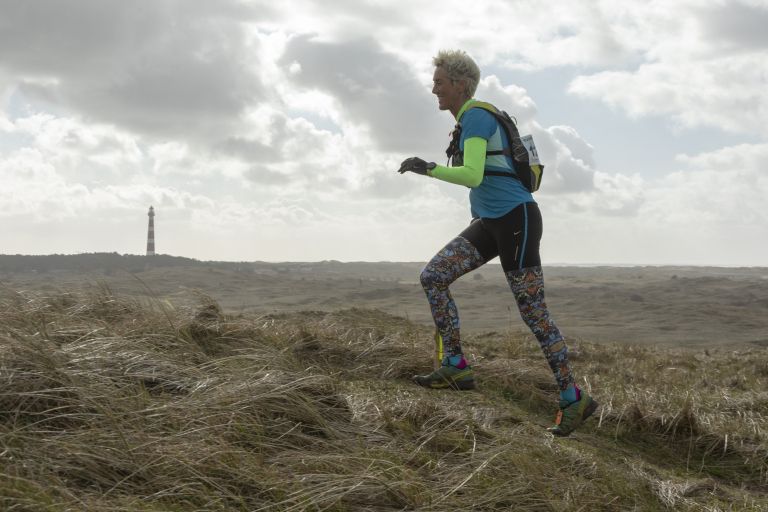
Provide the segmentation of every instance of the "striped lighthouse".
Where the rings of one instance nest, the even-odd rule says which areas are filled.
[[[150,206],[148,214],[149,217],[148,226],[147,245],[146,256],[155,256],[155,249],[154,226],[154,215],[155,217],[154,208]]]

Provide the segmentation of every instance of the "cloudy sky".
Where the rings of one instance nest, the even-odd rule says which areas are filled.
[[[517,117],[523,132],[533,133],[546,167],[544,184],[536,196],[544,214],[543,261],[549,263],[768,265],[768,0],[511,1],[401,0],[211,0],[0,0],[0,254],[37,254],[95,252],[144,253],[148,206],[156,207],[157,252],[209,260],[316,261],[424,261],[469,222],[468,189],[397,171],[400,160],[413,155],[441,162],[454,119],[438,109],[431,93],[432,57],[442,48],[464,48],[479,64],[484,75],[476,97],[493,102]]]

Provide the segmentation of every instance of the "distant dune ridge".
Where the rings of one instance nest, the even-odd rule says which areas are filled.
[[[432,322],[418,277],[424,262],[395,263],[389,262],[207,262],[165,255],[150,257],[112,253],[34,256],[0,255],[0,282],[12,288],[53,291],[59,288],[72,290],[104,283],[120,294],[161,297],[182,304],[189,300],[191,289],[212,296],[226,311],[263,313],[308,310],[332,311],[351,306],[369,307],[408,318],[428,327]],[[545,267],[546,293],[552,314],[569,339],[688,346],[732,346],[748,344],[768,345],[768,268],[676,267]],[[499,266],[490,264],[459,280],[452,288],[466,333],[524,329]]]
[[[477,374],[478,390],[464,393],[431,391],[414,385],[409,376],[431,368],[430,328],[397,315],[361,308],[273,313],[230,313],[209,296],[186,289],[172,301],[146,295],[120,295],[103,283],[72,290],[14,289],[5,284],[0,290],[0,510],[229,511],[300,511],[591,510],[768,510],[768,457],[765,347],[691,350],[581,341],[572,356],[581,384],[599,399],[602,409],[569,438],[555,438],[545,430],[552,420],[558,392],[534,337],[511,330],[467,335],[465,347]],[[214,269],[190,276],[226,281],[233,271]],[[271,275],[261,283],[276,283],[281,279]]]

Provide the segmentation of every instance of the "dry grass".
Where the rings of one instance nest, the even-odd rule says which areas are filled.
[[[554,411],[556,391],[538,348],[530,337],[513,333],[489,333],[465,341],[478,373],[479,391],[443,394],[414,387],[409,376],[431,368],[429,333],[404,319],[371,310],[350,309],[333,313],[307,312],[256,317],[225,315],[212,299],[200,295],[197,306],[178,310],[166,303],[117,297],[104,285],[81,294],[61,293],[46,296],[5,290],[0,298],[0,509],[18,511],[180,511],[203,510],[283,511],[516,510],[768,510],[768,449],[764,424],[768,409],[766,350],[692,352],[612,345],[572,344],[573,361],[584,382],[603,405],[598,416],[569,439],[555,439],[544,430]]]

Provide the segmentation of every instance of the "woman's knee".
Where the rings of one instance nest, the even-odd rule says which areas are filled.
[[[443,284],[439,273],[435,269],[428,265],[421,271],[420,276],[420,280],[422,287],[426,290],[437,288],[441,287]]]

